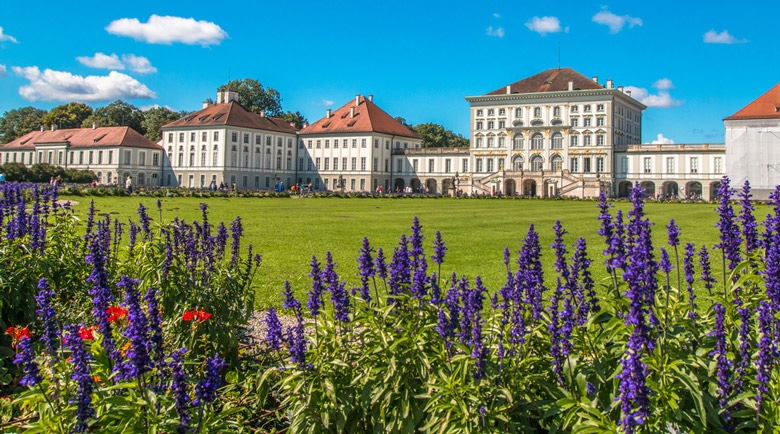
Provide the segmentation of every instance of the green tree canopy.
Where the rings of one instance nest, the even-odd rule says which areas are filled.
[[[0,143],[7,143],[30,132],[39,128],[43,124],[42,117],[48,113],[44,110],[37,109],[31,106],[6,111],[0,119]]]
[[[252,112],[259,113],[264,109],[267,116],[278,116],[282,115],[281,99],[279,92],[271,88],[265,87],[258,81],[254,79],[246,78],[242,80],[233,80],[226,84],[219,87],[219,91],[229,90],[238,92],[238,102]]]
[[[43,116],[43,126],[55,125],[60,129],[81,128],[83,123],[93,112],[92,108],[83,103],[73,102],[55,107],[47,114]]]
[[[303,128],[304,123],[308,123],[308,120],[298,111],[294,112],[288,111],[284,113],[279,116],[286,121],[294,123],[295,128],[299,130]]]
[[[128,126],[142,134],[147,133],[142,124],[144,117],[144,112],[133,105],[120,100],[118,100],[106,106],[95,109],[91,115],[82,122],[82,127],[87,128],[92,127],[93,123],[100,127],[117,126]]]
[[[447,130],[441,125],[433,123],[424,123],[411,127],[414,131],[416,133],[423,138],[422,148],[433,147],[469,147],[469,141],[464,137],[449,130]]]
[[[176,112],[164,107],[155,107],[149,109],[144,112],[144,118],[142,122],[142,128],[146,131],[145,135],[150,141],[158,142],[161,138],[161,127],[186,115],[186,112]]]

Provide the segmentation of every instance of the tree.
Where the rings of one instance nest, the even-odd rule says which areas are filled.
[[[55,125],[60,129],[81,128],[83,123],[93,112],[92,108],[83,103],[71,102],[71,103],[55,107],[47,114],[42,119],[44,125]]]
[[[150,141],[158,142],[161,138],[161,127],[186,115],[186,112],[176,112],[164,107],[155,107],[149,109],[144,112],[144,118],[142,122],[142,128],[146,131],[145,135]]]
[[[412,127],[416,134],[417,134],[423,138],[422,148],[433,147],[469,147],[469,140],[459,134],[456,134],[440,125],[433,123],[424,123]]]
[[[294,123],[296,129],[301,130],[304,124],[309,122],[298,110],[294,113],[288,110],[288,111],[278,116],[286,121]]]
[[[47,182],[58,176],[62,177],[66,174],[64,168],[44,163],[37,163],[30,167],[28,181],[33,182]]]
[[[262,84],[258,81],[250,78],[246,78],[242,80],[233,80],[226,84],[219,87],[219,91],[229,90],[238,92],[238,102],[249,110],[258,114],[264,110],[267,116],[279,116],[282,114],[281,99],[279,92],[271,88],[264,88]]]
[[[20,163],[9,163],[11,162],[3,164],[5,165],[0,166],[0,171],[6,175],[6,181],[13,182],[21,182],[29,180],[29,170],[24,164]]]
[[[93,113],[82,122],[82,127],[89,128],[94,124],[99,127],[118,126],[127,126],[142,134],[146,132],[142,124],[144,117],[144,112],[133,105],[120,100],[118,100],[106,106],[95,109]]]
[[[42,124],[42,118],[48,112],[30,106],[18,109],[15,109],[5,112],[2,118],[0,118],[0,143],[7,143],[30,132],[39,128]]]

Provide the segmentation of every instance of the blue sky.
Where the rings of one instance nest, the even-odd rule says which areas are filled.
[[[463,97],[483,94],[550,68],[561,66],[632,89],[634,96],[650,107],[644,113],[643,144],[659,140],[676,143],[719,143],[724,141],[723,120],[780,82],[777,32],[780,3],[748,0],[737,3],[717,0],[708,2],[660,1],[602,3],[583,1],[532,2],[506,1],[271,2],[132,1],[128,3],[39,1],[34,6],[20,1],[0,0],[0,113],[29,105],[45,109],[76,100],[98,108],[120,98],[142,108],[158,105],[177,110],[197,111],[204,99],[215,98],[216,88],[230,79],[253,78],[281,93],[283,110],[301,111],[311,122],[323,117],[327,107],[339,107],[358,94],[374,94],[374,101],[391,115],[404,117],[409,123],[435,122],[468,137],[468,104]]]

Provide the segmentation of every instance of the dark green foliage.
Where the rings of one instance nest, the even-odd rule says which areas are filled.
[[[7,143],[30,132],[40,128],[43,125],[42,120],[47,111],[28,106],[23,108],[15,109],[5,112],[0,119],[0,143]]]

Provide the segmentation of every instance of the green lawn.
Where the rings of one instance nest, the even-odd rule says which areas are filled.
[[[363,236],[367,236],[373,248],[384,248],[388,262],[402,232],[408,234],[414,215],[420,219],[426,239],[426,254],[432,255],[431,245],[436,230],[440,230],[448,249],[441,274],[448,277],[453,272],[471,278],[480,275],[491,293],[501,287],[505,278],[503,249],[508,246],[514,255],[532,222],[540,234],[548,282],[554,282],[552,264],[554,260],[550,248],[555,220],[560,219],[567,232],[565,242],[571,246],[580,236],[587,239],[595,278],[605,277],[600,254],[604,246],[603,239],[597,235],[598,224],[596,202],[571,200],[550,201],[542,200],[472,199],[362,198],[164,198],[163,202],[163,219],[170,220],[177,216],[187,221],[200,220],[199,203],[204,202],[209,205],[209,219],[212,223],[222,221],[228,223],[240,215],[245,231],[245,241],[254,245],[255,252],[262,254],[263,262],[256,277],[258,308],[280,305],[284,279],[289,281],[300,296],[309,288],[310,280],[307,276],[312,254],[324,263],[326,251],[331,251],[342,277],[356,284],[356,260]],[[718,242],[718,234],[714,226],[717,219],[716,204],[691,204],[647,203],[645,210],[654,224],[654,241],[656,249],[666,245],[666,226],[673,217],[681,228],[681,242],[695,242],[698,249],[704,243],[710,247]],[[159,218],[155,197],[94,197],[98,213],[110,213],[124,222],[129,218],[136,219],[139,202],[148,207],[151,218]],[[86,216],[89,206],[90,197],[61,197],[80,202],[74,207],[80,216]],[[716,252],[711,254],[715,271],[720,269],[720,254]],[[765,216],[769,209],[763,205],[757,205],[756,216]],[[621,202],[614,205],[628,213],[631,203]]]

